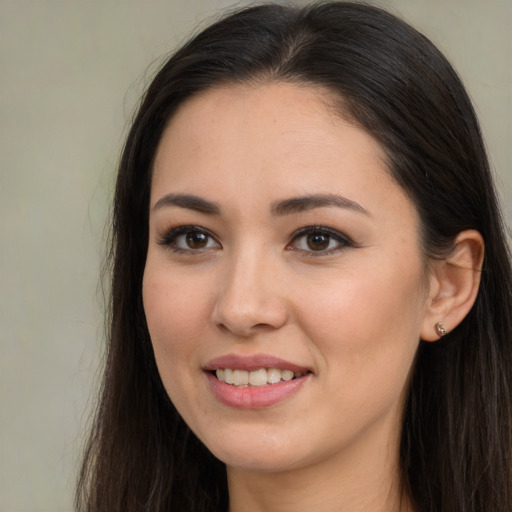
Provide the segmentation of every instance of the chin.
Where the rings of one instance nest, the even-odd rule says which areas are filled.
[[[256,450],[244,451],[225,450],[214,455],[229,467],[249,472],[268,473],[284,472],[298,468],[302,466],[300,459],[290,454],[271,452],[264,453]]]
[[[220,433],[215,439],[207,438],[202,440],[213,455],[230,467],[252,472],[284,472],[305,466],[314,461],[314,456],[310,452],[311,444],[304,440],[300,440],[286,434],[280,436],[277,432],[267,433],[251,429],[242,433],[228,432],[224,431],[224,437]]]

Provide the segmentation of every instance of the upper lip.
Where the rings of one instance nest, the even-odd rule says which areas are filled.
[[[210,360],[204,368],[205,371],[211,371],[219,369],[239,369],[249,371],[265,368],[274,368],[284,370],[290,370],[294,372],[299,372],[303,373],[311,371],[309,368],[268,354],[256,354],[248,356],[246,355],[228,354]]]

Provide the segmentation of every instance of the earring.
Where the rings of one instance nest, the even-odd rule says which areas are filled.
[[[439,322],[437,323],[436,323],[434,328],[439,337],[442,337],[447,334],[447,331],[443,323],[444,322]]]

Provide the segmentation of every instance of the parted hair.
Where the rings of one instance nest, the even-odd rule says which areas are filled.
[[[329,2],[300,7],[266,4],[231,12],[196,35],[169,58],[149,85],[135,116],[120,160],[114,202],[110,258],[111,294],[105,371],[94,421],[84,457],[76,497],[76,509],[81,512],[226,512],[229,501],[224,464],[212,456],[185,424],[164,391],[156,366],[142,304],[142,283],[148,240],[149,204],[152,164],[163,130],[179,106],[194,95],[220,85],[278,81],[323,87],[339,100],[340,115],[356,123],[377,139],[386,153],[388,171],[411,198],[419,214],[423,249],[427,258],[444,258],[458,233],[472,228],[482,233],[486,248],[479,291],[473,308],[459,326],[437,343],[420,343],[404,408],[400,450],[401,485],[420,512],[510,512],[512,508],[512,424],[511,417],[512,335],[512,272],[505,232],[477,118],[468,95],[452,66],[428,39],[394,15],[371,5],[348,2]]]

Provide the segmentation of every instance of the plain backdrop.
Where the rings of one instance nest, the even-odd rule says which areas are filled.
[[[106,228],[116,164],[134,105],[165,54],[184,41],[193,28],[218,15],[224,7],[249,4],[225,0],[0,0],[0,343],[0,512],[71,511],[77,468],[100,366],[103,340],[103,299],[98,277],[106,246]],[[376,3],[400,14],[432,39],[454,64],[469,89],[479,115],[499,185],[509,225],[512,219],[512,0],[382,0]]]

